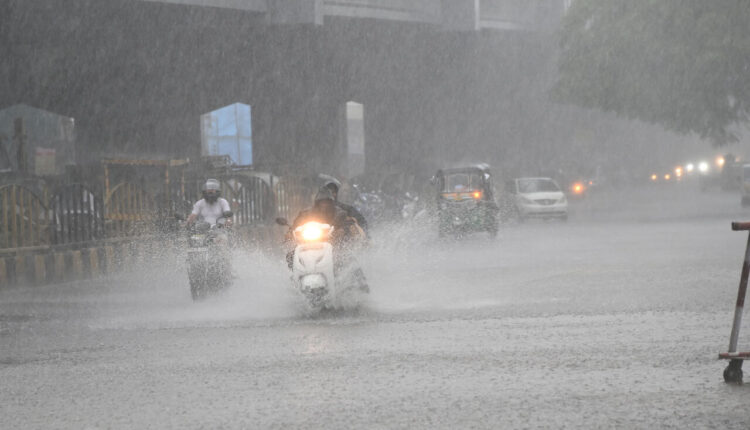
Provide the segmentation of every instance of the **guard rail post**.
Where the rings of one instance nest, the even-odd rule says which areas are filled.
[[[83,261],[82,256],[80,250],[75,250],[70,252],[71,256],[71,279],[79,280],[83,278]]]
[[[2,257],[0,257],[0,287],[5,287],[9,285],[8,273],[7,270],[6,259]]]
[[[29,281],[28,271],[26,261],[26,256],[23,254],[15,256],[15,261],[14,269],[15,279],[15,283],[18,285],[28,285]]]
[[[53,277],[54,281],[58,282],[62,282],[66,280],[66,275],[65,252],[54,252],[53,255]]]
[[[45,284],[47,279],[46,258],[46,254],[36,254],[34,257],[34,281],[35,285],[41,285]]]

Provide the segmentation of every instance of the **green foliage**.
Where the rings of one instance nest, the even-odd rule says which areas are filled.
[[[750,0],[575,0],[563,23],[561,43],[560,76],[553,90],[553,98],[557,101],[610,111],[629,118],[658,124],[680,133],[696,133],[718,145],[738,140],[732,130],[739,124],[747,124],[750,101]]]

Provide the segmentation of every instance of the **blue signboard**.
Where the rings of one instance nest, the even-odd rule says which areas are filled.
[[[203,155],[228,155],[236,165],[244,166],[253,164],[252,153],[252,134],[251,105],[236,103],[216,110],[201,116],[202,148]]]

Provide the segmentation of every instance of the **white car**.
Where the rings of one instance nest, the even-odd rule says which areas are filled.
[[[557,218],[563,220],[567,220],[568,214],[568,203],[565,195],[557,183],[553,179],[542,177],[531,177],[527,178],[517,178],[508,182],[505,189],[512,194],[519,220],[522,221],[527,218],[535,217],[540,218]]]

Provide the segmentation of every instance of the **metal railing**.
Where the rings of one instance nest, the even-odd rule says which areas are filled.
[[[152,185],[152,189],[165,189],[165,194],[155,195],[141,183],[126,180],[113,184],[70,184],[53,187],[46,183],[43,198],[33,186],[15,183],[0,185],[0,250],[90,243],[106,239],[121,238],[158,233],[173,221],[175,213],[184,213],[200,196],[201,178],[190,181],[182,180]],[[239,225],[271,224],[277,215],[292,219],[298,211],[309,205],[313,191],[302,179],[293,177],[278,178],[268,174],[233,174],[218,177],[222,185],[222,194],[228,201],[234,213],[234,222]]]
[[[312,198],[316,190],[298,178],[292,177],[286,177],[280,179],[274,186],[274,194],[276,198],[276,216],[285,217],[291,222],[298,212],[312,204]]]
[[[49,202],[49,208],[51,216],[50,227],[52,244],[63,244],[98,240],[104,237],[103,203],[100,196],[82,184],[72,184],[59,187],[52,196]]]
[[[129,182],[123,182],[111,188],[104,201],[104,221],[108,237],[116,237],[131,236],[145,233],[148,226],[156,217],[156,205],[152,196],[140,185]]]
[[[49,220],[50,216],[47,206],[35,192],[24,186],[15,184],[0,185],[0,248],[13,248],[45,245],[49,244]]]

